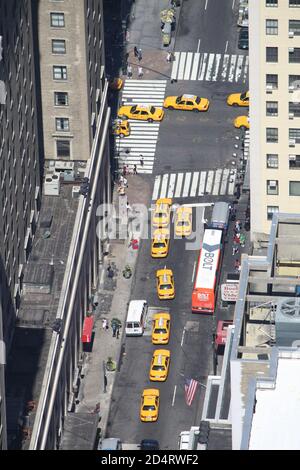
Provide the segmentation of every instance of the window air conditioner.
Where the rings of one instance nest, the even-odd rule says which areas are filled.
[[[289,47],[288,49],[289,53],[294,53],[294,48],[293,47]]]
[[[294,114],[295,113],[291,112],[289,114],[289,119],[293,119],[294,118]]]
[[[288,89],[291,94],[293,92],[295,88],[294,85],[289,85]]]
[[[296,155],[291,155],[290,153],[289,158],[289,160],[295,161],[296,159]]]
[[[267,84],[266,87],[266,92],[268,93],[272,93],[273,89],[273,85],[271,84]]]
[[[289,145],[290,147],[295,146],[296,141],[294,140],[296,139],[289,139]]]
[[[289,31],[289,38],[293,38],[294,36],[294,32],[293,31]]]

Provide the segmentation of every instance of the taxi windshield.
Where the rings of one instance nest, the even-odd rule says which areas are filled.
[[[155,242],[153,245],[154,248],[163,248],[165,247],[165,243],[163,242]]]
[[[148,411],[153,411],[155,410],[155,406],[153,405],[144,405],[143,408],[143,410]]]
[[[188,226],[189,225],[188,221],[179,221],[178,224],[180,226]]]
[[[132,112],[136,111],[137,107],[135,104],[133,107],[132,105],[131,112]]]
[[[155,113],[155,108],[156,107],[152,106],[150,108],[150,113],[153,114]]]
[[[172,288],[171,284],[162,284],[160,287],[160,289],[164,290],[168,290]]]
[[[197,97],[195,101],[198,105],[201,101],[201,98],[199,97]]]
[[[164,328],[156,328],[154,331],[155,334],[164,334],[166,333],[166,329]]]
[[[158,371],[162,371],[166,368],[162,365],[154,365],[152,368],[153,370]]]
[[[182,100],[182,94],[180,97],[179,95],[176,99],[176,103],[180,103]]]
[[[158,217],[163,218],[161,217],[166,217],[167,214],[163,212],[159,212],[155,215]]]
[[[242,100],[246,99],[247,95],[247,92],[245,92],[241,94],[240,97]]]

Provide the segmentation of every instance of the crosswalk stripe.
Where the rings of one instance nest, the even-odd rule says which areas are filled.
[[[204,78],[206,66],[207,58],[208,54],[206,53],[204,53],[203,58],[203,60],[199,75],[198,80],[203,80]]]
[[[241,75],[242,71],[242,64],[243,66],[244,56],[239,54],[236,69],[235,78],[235,82],[239,82],[238,81]]]
[[[167,84],[167,80],[163,80],[147,79],[129,79],[125,81],[124,88],[133,84],[139,84],[143,83],[147,85],[148,84],[153,84],[159,86],[163,85],[164,83],[165,85]]]
[[[170,176],[170,180],[168,188],[168,193],[167,197],[170,198],[172,198],[174,193],[176,177],[176,174],[171,174]]]
[[[190,80],[196,80],[198,68],[200,56],[200,53],[195,53],[194,56],[194,58],[192,70],[190,78]]]
[[[166,174],[164,175],[163,176],[161,190],[160,198],[161,196],[161,198],[165,198],[166,196],[167,187],[168,179],[168,174]]]
[[[173,173],[161,175],[157,175],[155,178],[152,196],[152,200],[167,197],[172,199],[181,198],[191,198],[200,197],[205,195],[218,196],[218,195],[223,196],[226,194],[233,195],[234,193],[236,176],[237,172],[236,168],[228,169],[219,168],[215,170]],[[139,159],[128,159],[124,158],[124,163],[135,163],[138,168],[139,163]],[[145,163],[147,169],[151,168],[151,163]]]
[[[206,81],[210,81],[211,79],[211,75],[214,61],[215,55],[216,54],[209,54],[209,58],[208,63],[206,75],[205,79]]]
[[[171,79],[176,79],[179,65],[180,52],[175,52],[175,60],[173,62],[171,75]]]
[[[157,200],[158,198],[159,189],[160,185],[161,176],[159,175],[155,177],[154,187],[152,196],[152,200]]]
[[[184,80],[188,80],[189,78],[192,64],[193,54],[192,52],[188,52],[187,55],[186,65],[185,67]]]
[[[243,83],[245,83],[247,78],[248,69],[249,65],[249,56],[246,56],[245,64],[244,68]]]
[[[221,77],[222,75],[222,81],[226,81],[227,71],[228,67],[229,59],[230,56],[228,54],[224,54],[223,62],[222,67],[222,72]]]
[[[186,56],[186,52],[184,52],[182,53],[181,54],[179,67],[178,74],[178,78],[179,80],[183,79],[183,75],[184,71]]]
[[[185,176],[184,188],[183,189],[182,197],[187,197],[189,193],[189,190],[191,178],[191,173],[186,173]]]
[[[206,176],[206,171],[201,171],[200,178],[199,188],[198,195],[200,196],[204,195],[205,190]]]
[[[175,193],[175,197],[180,197],[181,192],[181,188],[184,174],[182,173],[180,173],[179,175],[178,173],[176,186]]]
[[[190,194],[191,197],[197,196],[196,195],[197,188],[199,176],[199,172],[194,172],[193,177],[191,189]]]
[[[231,57],[229,73],[228,80],[229,82],[233,82],[235,66],[237,58],[237,56],[233,55]]]
[[[226,194],[227,182],[229,174],[229,169],[224,169],[223,172],[222,178],[220,191],[220,195],[224,195]]]
[[[218,195],[219,193],[220,184],[222,173],[223,172],[222,169],[217,169],[215,174],[215,178],[214,183],[212,194],[214,195]]]
[[[216,56],[215,69],[213,74],[212,81],[216,81],[217,79],[220,63],[221,58],[221,54],[216,54]]]

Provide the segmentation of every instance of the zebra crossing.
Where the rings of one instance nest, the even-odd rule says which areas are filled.
[[[171,80],[194,80],[216,82],[214,81],[231,82],[235,82],[246,83],[248,79],[249,63],[249,59],[248,55],[224,54],[189,52],[175,52],[175,59],[172,64]]]
[[[129,137],[123,137],[116,136],[116,149],[119,169],[127,164],[131,170],[135,164],[139,173],[152,173],[154,164],[156,147],[159,133],[159,129],[160,123],[151,123],[129,119],[131,132]],[[152,105],[158,107],[162,107],[165,96],[165,92],[167,80],[139,80],[127,79],[125,82],[122,95],[122,105],[132,105],[139,104]],[[143,158],[143,164],[139,161]]]
[[[218,196],[219,195],[232,195],[234,194],[237,171],[236,167],[231,169],[221,169],[201,171],[175,173],[160,175],[156,175],[152,196],[152,201],[161,198],[193,198],[206,195]]]

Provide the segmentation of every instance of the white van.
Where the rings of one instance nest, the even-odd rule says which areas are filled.
[[[147,300],[132,300],[129,304],[128,312],[126,322],[125,330],[126,336],[139,336],[143,335],[146,318],[148,307]]]

